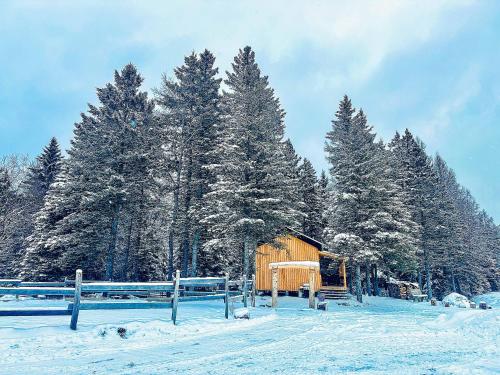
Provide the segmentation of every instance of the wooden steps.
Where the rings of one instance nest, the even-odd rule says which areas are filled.
[[[343,288],[337,288],[339,287],[333,288],[329,287],[323,288],[323,286],[320,290],[320,294],[321,292],[325,297],[325,299],[349,299],[347,292],[348,291]]]

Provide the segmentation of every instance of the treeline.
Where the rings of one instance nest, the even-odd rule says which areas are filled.
[[[332,129],[327,135],[326,151],[332,180],[329,192],[330,201],[326,209],[327,224],[324,233],[326,242],[351,259],[350,280],[355,276],[356,295],[361,299],[361,269],[364,268],[364,285],[368,294],[377,293],[378,268],[403,279],[417,281],[430,297],[434,294],[440,297],[451,291],[472,295],[491,290],[497,290],[500,277],[498,265],[500,249],[500,229],[484,210],[480,210],[470,192],[458,183],[454,173],[439,155],[432,158],[426,153],[424,144],[407,130],[401,136],[398,132],[387,145],[378,140],[362,110],[356,111],[348,97],[344,97],[333,121]]]
[[[407,130],[386,145],[378,141],[363,112],[355,111],[347,97],[342,100],[327,137],[325,149],[330,167],[329,175],[323,171],[319,177],[309,161],[298,156],[289,140],[284,138],[284,112],[266,76],[262,74],[250,47],[244,47],[234,59],[231,71],[226,71],[223,90],[213,54],[207,50],[187,56],[183,65],[175,69],[173,78],[164,75],[152,99],[141,88],[143,79],[131,63],[115,74],[113,82],[97,90],[98,104],[90,106],[75,126],[70,148],[64,159],[54,138],[32,165],[24,168],[17,163],[3,163],[0,169],[0,277],[20,277],[32,280],[54,280],[73,275],[75,268],[84,268],[86,278],[137,281],[170,279],[176,268],[185,276],[252,273],[257,243],[271,241],[291,228],[323,241],[334,251],[350,257],[349,267],[355,274],[360,295],[363,268],[365,288],[372,293],[372,283],[381,274],[416,280],[439,295],[452,289],[470,295],[498,288],[499,229],[485,212],[481,211],[468,191],[457,183],[454,173],[439,156],[431,160],[422,143]]]

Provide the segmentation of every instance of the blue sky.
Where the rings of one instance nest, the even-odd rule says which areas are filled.
[[[228,68],[239,47],[251,45],[255,50],[263,72],[268,75],[286,111],[287,133],[301,155],[311,159],[317,169],[327,168],[323,153],[324,138],[341,97],[348,93],[356,107],[362,107],[378,134],[385,140],[407,127],[424,141],[431,153],[438,151],[456,172],[461,183],[469,188],[480,204],[500,223],[500,33],[500,2],[463,0],[445,1],[254,1],[250,2],[218,1],[12,1],[0,0],[0,154],[21,153],[35,156],[54,134],[67,149],[74,124],[88,102],[95,102],[95,89],[110,81],[114,70],[129,62],[136,64],[145,78],[145,88],[149,90],[159,84],[162,72],[171,76],[174,67],[181,64],[184,55],[207,48],[214,52],[222,74]]]

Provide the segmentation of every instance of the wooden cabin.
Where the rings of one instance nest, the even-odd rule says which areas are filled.
[[[315,291],[339,291],[344,292],[347,290],[345,266],[346,258],[333,253],[327,250],[324,244],[300,233],[293,232],[285,236],[278,238],[277,241],[283,245],[283,249],[279,249],[269,244],[262,244],[257,247],[256,256],[256,289],[259,291],[271,291],[272,287],[272,279],[271,272],[269,268],[269,263],[297,261],[312,261],[320,263],[320,270],[316,271],[315,280]],[[279,283],[278,290],[285,292],[299,292],[309,281],[309,270],[305,269],[279,269]]]

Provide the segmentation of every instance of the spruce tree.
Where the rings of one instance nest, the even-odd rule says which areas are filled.
[[[360,266],[368,261],[373,261],[381,257],[370,245],[370,238],[365,226],[370,218],[370,203],[368,199],[370,191],[375,184],[375,175],[376,151],[374,141],[375,136],[368,125],[362,111],[356,114],[349,98],[344,96],[332,124],[332,129],[327,135],[327,141],[325,146],[334,190],[332,195],[328,214],[329,218],[327,227],[325,231],[325,239],[330,246],[349,258],[356,271],[356,291],[358,302],[362,300],[361,293]]]
[[[40,264],[41,260],[34,252],[34,247],[30,246],[31,236],[35,230],[37,214],[42,208],[44,204],[44,200],[51,186],[55,181],[61,171],[63,160],[57,139],[53,137],[37,158],[33,166],[30,167],[26,178],[23,182],[23,195],[25,200],[31,202],[23,207],[23,212],[29,219],[26,223],[26,228],[24,245],[26,249],[20,263],[20,276],[24,278],[35,278],[38,276],[33,272],[40,271]]]
[[[29,172],[27,178],[24,182],[26,194],[32,201],[34,206],[40,208],[43,204],[43,199],[47,193],[50,186],[54,181],[61,169],[62,157],[60,147],[55,137],[52,137],[48,145],[43,150],[41,154],[37,157],[34,165],[29,168]]]
[[[231,72],[227,72],[226,84],[229,90],[223,94],[224,118],[219,134],[220,139],[219,152],[222,161],[211,168],[217,172],[217,181],[211,185],[211,190],[207,195],[207,210],[211,213],[205,217],[204,222],[209,226],[212,238],[205,246],[207,252],[214,254],[212,258],[223,258],[227,260],[220,264],[219,271],[242,272],[249,276],[256,247],[258,241],[270,242],[288,226],[295,226],[296,219],[295,203],[286,201],[286,197],[290,195],[287,178],[289,171],[281,155],[284,129],[283,119],[284,113],[266,76],[262,76],[255,59],[255,54],[250,47],[246,47],[235,57]]]
[[[18,258],[20,254],[20,250],[19,245],[16,240],[16,233],[15,222],[13,219],[13,214],[16,209],[18,203],[19,197],[14,189],[12,185],[12,181],[7,169],[0,167],[0,278],[10,278],[15,276],[17,267]]]
[[[300,168],[300,182],[301,198],[305,205],[304,211],[305,215],[302,219],[302,232],[310,237],[320,240],[322,236],[323,227],[322,222],[322,198],[320,194],[320,188],[314,168],[308,159],[305,158]]]
[[[178,148],[173,151],[176,161],[171,175],[177,175],[172,179],[179,184],[174,189],[174,207],[171,226],[172,237],[171,241],[169,273],[173,271],[173,232],[177,229],[182,250],[181,257],[182,271],[183,275],[188,275],[189,269],[192,276],[199,274],[199,254],[203,241],[207,239],[207,230],[202,224],[205,201],[204,195],[209,191],[209,184],[214,182],[215,178],[209,166],[215,164],[218,158],[216,150],[217,140],[217,127],[220,121],[220,98],[219,91],[221,79],[217,78],[218,70],[214,65],[216,59],[210,51],[206,50],[198,55],[193,53],[185,58],[184,65],[175,69],[176,82],[164,77],[162,87],[157,91],[157,100],[163,112],[162,119],[172,137],[167,141],[171,148]],[[201,253],[202,263],[205,255]]]
[[[133,65],[128,64],[120,72],[115,72],[114,82],[96,91],[101,106],[89,105],[89,114],[82,114],[82,121],[76,125],[65,168],[49,193],[44,206],[37,218],[36,230],[31,241],[34,253],[45,261],[39,263],[49,268],[38,272],[41,277],[50,278],[57,274],[72,275],[76,268],[84,269],[88,278],[105,278],[111,281],[115,276],[115,265],[121,245],[122,232],[126,231],[125,220],[132,212],[139,210],[142,198],[146,196],[146,186],[150,180],[148,143],[153,107],[153,103],[149,101],[145,92],[138,92],[143,80]],[[135,226],[139,231],[140,219]]]
[[[443,224],[443,218],[439,210],[437,190],[437,177],[433,168],[432,161],[426,153],[423,143],[413,137],[408,128],[402,137],[397,134],[390,145],[398,164],[399,174],[399,183],[406,193],[406,205],[412,213],[412,220],[419,226],[418,243],[421,264],[419,272],[419,284],[422,269],[425,275],[427,295],[432,299],[432,274],[433,260],[436,254],[439,238],[439,229]]]
[[[410,215],[404,204],[402,192],[395,182],[388,161],[388,154],[383,144],[374,142],[375,136],[362,110],[356,113],[349,99],[346,95],[341,102],[332,125],[332,129],[327,135],[327,142],[325,148],[330,166],[330,170],[333,186],[328,213],[328,222],[325,232],[325,237],[328,243],[342,254],[349,257],[352,266],[356,271],[356,292],[358,300],[362,301],[360,288],[361,282],[360,267],[364,264],[366,271],[366,281],[367,293],[371,292],[370,274],[372,264],[380,263],[390,270],[402,270],[406,267],[411,269],[414,259],[415,245],[411,234],[415,225],[411,220]]]

